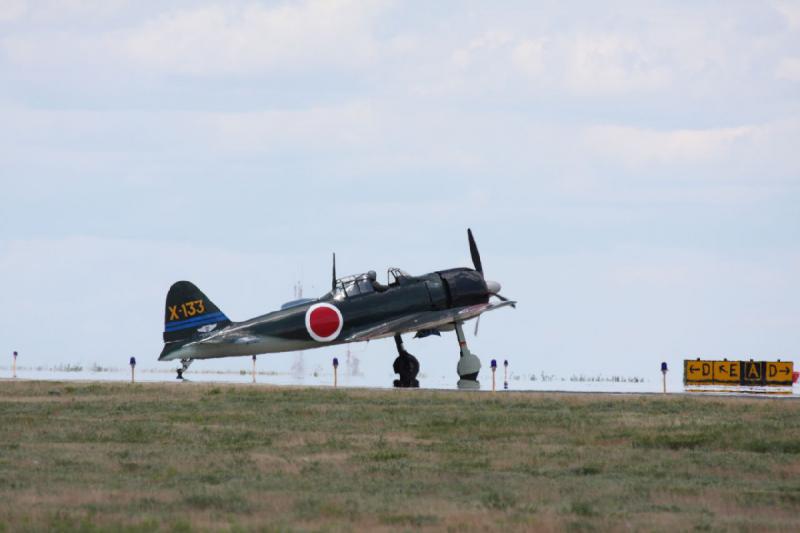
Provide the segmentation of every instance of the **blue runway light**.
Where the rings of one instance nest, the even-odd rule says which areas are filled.
[[[490,365],[492,369],[496,369],[497,367],[497,361],[494,359],[492,359]]]
[[[136,361],[135,357],[131,357],[129,362],[130,366],[134,366],[136,365]]]
[[[336,368],[340,365],[339,364],[338,358],[334,357],[333,360],[333,367]]]

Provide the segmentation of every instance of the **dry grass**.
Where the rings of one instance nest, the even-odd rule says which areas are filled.
[[[784,399],[585,395],[534,393],[505,394],[276,388],[260,386],[183,384],[80,384],[0,381],[0,528],[11,530],[154,530],[226,529],[261,530],[482,530],[577,530],[800,529],[800,402]]]

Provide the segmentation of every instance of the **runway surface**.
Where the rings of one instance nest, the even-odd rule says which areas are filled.
[[[512,374],[505,390],[502,375],[499,371],[495,386],[498,393],[538,392],[545,393],[580,394],[651,395],[663,394],[661,380],[641,381],[637,383],[605,381],[580,381],[555,377],[551,379],[534,381]],[[19,369],[16,380],[45,381],[96,382],[126,382],[131,380],[130,370],[84,371],[63,371]],[[800,399],[799,387],[785,388],[776,387],[736,390],[700,390],[696,387],[686,390],[681,382],[677,383],[668,382],[667,392],[673,394],[712,394],[718,397],[732,397],[736,396],[770,398]],[[307,387],[333,387],[333,373],[321,373],[299,376],[288,373],[264,372],[256,374],[255,384],[260,385]],[[187,373],[188,378],[184,383],[253,384],[252,373],[232,371],[199,371]],[[338,375],[338,386],[344,388],[373,389],[391,389],[393,376],[366,376]],[[135,380],[139,383],[178,383],[173,372],[156,369],[142,369],[136,371]],[[421,388],[427,390],[458,391],[453,379],[445,376],[437,377],[422,375]],[[480,392],[492,392],[491,374],[482,377]],[[12,380],[10,371],[0,368],[0,382]]]

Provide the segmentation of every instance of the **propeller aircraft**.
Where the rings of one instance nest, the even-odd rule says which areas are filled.
[[[412,333],[419,337],[455,330],[459,345],[458,388],[479,388],[478,375],[481,367],[480,360],[468,348],[462,326],[465,321],[478,317],[485,312],[507,306],[515,307],[516,303],[499,294],[501,287],[499,283],[485,279],[481,259],[472,232],[468,229],[469,248],[474,268],[453,268],[414,277],[397,268],[388,269],[388,285],[377,283],[374,272],[337,279],[334,253],[331,291],[316,299],[301,299],[286,303],[279,310],[241,322],[234,322],[191,282],[178,280],[168,291],[165,308],[164,346],[158,361],[180,360],[182,366],[176,371],[179,380],[194,360],[304,350],[340,344],[394,337],[398,352],[392,368],[400,376],[393,384],[398,387],[416,387],[419,361],[405,350],[401,335]]]

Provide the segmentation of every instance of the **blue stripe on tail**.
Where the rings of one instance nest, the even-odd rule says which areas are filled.
[[[225,314],[221,312],[215,312],[194,317],[183,320],[170,322],[166,323],[165,328],[166,333],[185,329],[201,327],[201,326],[228,320]]]

